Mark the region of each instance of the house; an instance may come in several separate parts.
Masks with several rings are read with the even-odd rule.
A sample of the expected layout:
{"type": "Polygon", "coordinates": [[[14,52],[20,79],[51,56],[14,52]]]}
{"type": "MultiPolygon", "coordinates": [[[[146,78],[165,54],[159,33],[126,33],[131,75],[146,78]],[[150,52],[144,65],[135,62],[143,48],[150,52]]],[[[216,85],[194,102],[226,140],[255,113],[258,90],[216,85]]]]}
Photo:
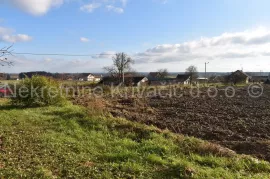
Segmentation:
{"type": "Polygon", "coordinates": [[[94,82],[95,82],[95,76],[92,74],[90,74],[85,77],[85,81],[94,82]]]}
{"type": "Polygon", "coordinates": [[[234,72],[230,75],[229,76],[229,81],[235,84],[240,83],[248,84],[250,79],[250,76],[245,73],[241,70],[238,70],[234,72]]]}
{"type": "Polygon", "coordinates": [[[86,74],[88,75],[84,75],[84,76],[79,78],[79,81],[83,81],[96,82],[100,82],[101,81],[101,77],[103,76],[99,76],[91,74],[86,74]]]}
{"type": "MultiPolygon", "coordinates": [[[[124,82],[125,86],[144,86],[148,84],[148,79],[146,77],[142,76],[136,76],[132,77],[126,77],[124,78],[124,82]]],[[[113,86],[122,85],[122,80],[119,81],[119,78],[111,77],[104,77],[100,82],[100,84],[113,86]]]]}
{"type": "Polygon", "coordinates": [[[0,73],[0,80],[7,80],[7,74],[3,73],[0,73]]]}
{"type": "Polygon", "coordinates": [[[146,86],[148,83],[148,78],[143,76],[137,76],[133,77],[126,77],[124,80],[126,81],[124,82],[126,86],[146,86]]]}
{"type": "Polygon", "coordinates": [[[196,82],[199,84],[208,82],[208,78],[202,77],[200,77],[196,79],[196,82]]]}
{"type": "Polygon", "coordinates": [[[20,78],[19,79],[19,74],[10,74],[7,76],[7,80],[19,80],[20,78]]]}
{"type": "Polygon", "coordinates": [[[100,75],[95,75],[94,78],[95,76],[94,81],[94,82],[98,82],[101,81],[102,77],[102,75],[98,76],[100,75]]]}
{"type": "Polygon", "coordinates": [[[178,74],[176,78],[179,84],[180,83],[186,85],[190,84],[191,80],[191,79],[190,75],[184,74],[178,74]]]}

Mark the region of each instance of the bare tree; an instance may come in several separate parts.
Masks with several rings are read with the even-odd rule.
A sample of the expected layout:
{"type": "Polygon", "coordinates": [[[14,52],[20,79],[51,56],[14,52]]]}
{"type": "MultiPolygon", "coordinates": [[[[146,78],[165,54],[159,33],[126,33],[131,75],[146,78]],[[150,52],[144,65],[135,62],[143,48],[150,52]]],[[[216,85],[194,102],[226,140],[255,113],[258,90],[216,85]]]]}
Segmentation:
{"type": "Polygon", "coordinates": [[[113,64],[112,66],[104,67],[104,70],[108,72],[110,75],[119,79],[119,82],[124,82],[124,74],[131,71],[131,66],[134,62],[127,54],[123,53],[118,53],[111,59],[113,60],[113,64]]]}
{"type": "Polygon", "coordinates": [[[158,72],[158,77],[163,79],[167,77],[168,75],[169,74],[167,69],[159,69],[158,72]]]}
{"type": "Polygon", "coordinates": [[[189,66],[186,70],[186,74],[190,75],[190,80],[191,78],[190,83],[191,83],[197,79],[198,77],[198,71],[196,66],[194,65],[189,66]]]}
{"type": "Polygon", "coordinates": [[[13,45],[10,45],[12,46],[2,48],[1,50],[0,48],[0,65],[3,66],[9,66],[13,65],[13,61],[12,63],[10,60],[8,60],[7,56],[12,55],[12,51],[11,49],[13,45]]]}
{"type": "Polygon", "coordinates": [[[103,67],[103,70],[107,72],[110,76],[115,77],[117,77],[117,72],[115,67],[113,66],[105,66],[107,67],[103,67]]]}

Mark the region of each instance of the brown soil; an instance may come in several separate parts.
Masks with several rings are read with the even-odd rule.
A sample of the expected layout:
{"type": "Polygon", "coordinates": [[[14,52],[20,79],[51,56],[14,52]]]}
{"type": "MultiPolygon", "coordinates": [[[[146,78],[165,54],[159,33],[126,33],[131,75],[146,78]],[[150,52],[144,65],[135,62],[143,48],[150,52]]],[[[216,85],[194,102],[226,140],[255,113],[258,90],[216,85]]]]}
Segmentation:
{"type": "Polygon", "coordinates": [[[236,93],[233,98],[225,97],[225,92],[223,88],[218,89],[218,96],[214,98],[208,97],[206,89],[200,91],[200,96],[195,98],[190,95],[190,89],[185,89],[178,92],[184,96],[180,97],[159,97],[159,96],[144,98],[110,98],[106,99],[106,106],[111,114],[116,117],[123,117],[133,121],[144,123],[150,125],[154,125],[162,129],[167,128],[173,132],[196,137],[223,145],[242,154],[250,154],[263,159],[270,161],[270,86],[265,86],[263,95],[258,98],[254,98],[250,97],[247,88],[236,88],[236,93]]]}

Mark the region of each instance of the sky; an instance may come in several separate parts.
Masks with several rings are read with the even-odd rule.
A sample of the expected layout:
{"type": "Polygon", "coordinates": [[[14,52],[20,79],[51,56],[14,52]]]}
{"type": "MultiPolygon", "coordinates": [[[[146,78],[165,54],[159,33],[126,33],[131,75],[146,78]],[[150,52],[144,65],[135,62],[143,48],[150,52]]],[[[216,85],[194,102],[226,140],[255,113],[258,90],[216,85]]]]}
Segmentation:
{"type": "Polygon", "coordinates": [[[171,72],[184,72],[189,65],[196,65],[199,71],[204,71],[204,64],[208,61],[207,71],[216,72],[229,72],[241,69],[245,71],[262,71],[266,72],[270,71],[270,0],[163,0],[0,0],[0,48],[13,45],[14,55],[7,57],[14,62],[14,66],[8,67],[0,67],[0,72],[15,73],[30,71],[69,72],[104,72],[102,67],[112,65],[112,57],[115,53],[124,52],[134,59],[135,63],[132,67],[139,72],[145,72],[156,71],[162,68],[166,68],[171,72]],[[50,54],[65,54],[74,56],[54,55],[50,54]],[[34,53],[40,55],[30,55],[24,53],[34,53]]]}

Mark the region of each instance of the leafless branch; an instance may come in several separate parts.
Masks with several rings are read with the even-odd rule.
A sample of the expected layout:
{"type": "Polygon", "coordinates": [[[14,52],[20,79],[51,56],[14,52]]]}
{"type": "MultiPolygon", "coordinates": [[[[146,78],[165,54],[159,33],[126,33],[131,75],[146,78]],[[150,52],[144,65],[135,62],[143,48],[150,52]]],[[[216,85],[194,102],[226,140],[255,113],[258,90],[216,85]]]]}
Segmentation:
{"type": "Polygon", "coordinates": [[[103,68],[105,72],[106,71],[109,75],[110,73],[110,76],[114,76],[115,78],[117,75],[117,71],[115,67],[113,66],[108,66],[103,68]]]}
{"type": "Polygon", "coordinates": [[[14,46],[12,44],[11,46],[5,47],[0,50],[0,65],[3,66],[12,66],[13,64],[14,63],[7,58],[9,56],[13,56],[12,52],[14,51],[10,49],[14,46]]]}
{"type": "Polygon", "coordinates": [[[158,77],[160,78],[164,78],[168,77],[169,74],[167,69],[159,69],[158,72],[158,77]]]}

